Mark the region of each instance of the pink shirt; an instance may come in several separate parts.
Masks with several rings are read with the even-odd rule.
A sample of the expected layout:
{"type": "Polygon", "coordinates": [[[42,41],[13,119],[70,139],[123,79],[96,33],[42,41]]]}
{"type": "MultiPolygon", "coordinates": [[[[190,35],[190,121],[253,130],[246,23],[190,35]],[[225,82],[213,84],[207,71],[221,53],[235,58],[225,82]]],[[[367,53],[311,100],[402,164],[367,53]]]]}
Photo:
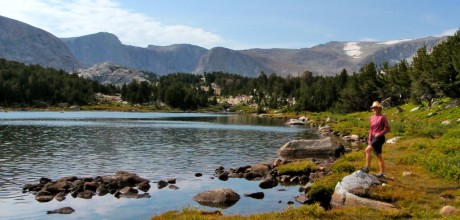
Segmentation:
{"type": "Polygon", "coordinates": [[[369,138],[368,140],[370,144],[372,136],[379,137],[384,135],[388,132],[390,131],[390,126],[386,116],[382,115],[374,115],[370,117],[370,121],[369,138]]]}

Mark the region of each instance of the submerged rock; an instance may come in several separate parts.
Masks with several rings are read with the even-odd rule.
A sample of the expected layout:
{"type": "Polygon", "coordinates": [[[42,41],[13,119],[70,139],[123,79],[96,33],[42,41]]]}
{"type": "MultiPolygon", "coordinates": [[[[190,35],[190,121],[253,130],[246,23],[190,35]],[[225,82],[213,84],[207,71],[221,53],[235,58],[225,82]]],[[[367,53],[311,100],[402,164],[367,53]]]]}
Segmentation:
{"type": "Polygon", "coordinates": [[[65,207],[57,209],[51,211],[47,211],[47,214],[70,214],[74,212],[75,210],[73,208],[69,207],[65,207]]]}

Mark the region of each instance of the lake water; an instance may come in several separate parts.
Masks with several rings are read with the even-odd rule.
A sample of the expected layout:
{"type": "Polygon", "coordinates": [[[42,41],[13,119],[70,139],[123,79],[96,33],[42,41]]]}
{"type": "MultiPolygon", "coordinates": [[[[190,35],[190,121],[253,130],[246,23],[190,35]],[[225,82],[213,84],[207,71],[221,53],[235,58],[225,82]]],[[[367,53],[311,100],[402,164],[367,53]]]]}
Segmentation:
{"type": "Polygon", "coordinates": [[[287,202],[294,201],[293,197],[299,194],[297,186],[280,186],[270,189],[262,189],[258,187],[259,182],[242,179],[231,179],[224,181],[212,179],[215,168],[222,164],[226,169],[272,161],[278,158],[276,150],[290,140],[302,138],[312,133],[305,127],[292,127],[284,126],[282,121],[273,120],[250,116],[219,114],[181,113],[134,113],[112,112],[0,112],[0,219],[148,219],[152,216],[168,210],[180,210],[184,207],[196,207],[201,210],[216,210],[216,208],[202,206],[191,199],[199,192],[217,188],[231,188],[242,197],[235,205],[223,210],[223,214],[240,214],[244,215],[261,212],[282,210],[288,207],[287,202]],[[67,196],[63,202],[54,201],[39,204],[31,193],[22,193],[22,186],[27,183],[38,183],[40,176],[55,179],[67,176],[90,177],[111,175],[120,170],[132,172],[153,182],[168,178],[176,178],[178,190],[168,188],[158,189],[154,182],[148,192],[151,197],[142,199],[116,198],[112,195],[96,196],[89,200],[67,196]],[[69,215],[47,215],[46,211],[67,206],[74,208],[75,212],[69,215]],[[265,198],[260,200],[244,197],[243,193],[265,192],[265,198]],[[203,177],[194,177],[197,172],[203,173],[203,177]]]}

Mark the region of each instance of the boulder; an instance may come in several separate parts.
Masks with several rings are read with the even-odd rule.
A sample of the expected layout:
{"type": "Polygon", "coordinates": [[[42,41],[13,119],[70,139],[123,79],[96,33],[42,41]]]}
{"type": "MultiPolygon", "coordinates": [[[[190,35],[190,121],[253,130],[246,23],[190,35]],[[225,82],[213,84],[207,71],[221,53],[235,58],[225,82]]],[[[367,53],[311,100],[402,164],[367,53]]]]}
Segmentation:
{"type": "Polygon", "coordinates": [[[248,172],[249,173],[244,173],[243,177],[248,180],[254,180],[254,179],[262,177],[262,175],[256,173],[248,172]]]}
{"type": "Polygon", "coordinates": [[[250,167],[250,172],[253,173],[260,175],[258,176],[263,176],[267,175],[270,170],[270,167],[266,164],[257,164],[255,165],[250,167]]]}
{"type": "Polygon", "coordinates": [[[200,193],[194,196],[193,199],[195,201],[202,205],[206,206],[222,208],[227,208],[233,205],[237,202],[238,202],[240,198],[239,194],[238,194],[231,189],[227,188],[219,188],[221,189],[216,189],[203,192],[200,193]]]}
{"type": "Polygon", "coordinates": [[[138,189],[144,192],[147,192],[150,188],[151,187],[148,181],[144,181],[144,182],[139,183],[137,186],[138,189]]]}
{"type": "Polygon", "coordinates": [[[77,194],[77,197],[85,199],[91,199],[93,195],[93,191],[89,190],[85,190],[77,194]]]}
{"type": "Polygon", "coordinates": [[[321,139],[310,139],[294,140],[287,143],[276,152],[282,157],[288,159],[294,159],[317,158],[327,158],[333,156],[338,156],[344,152],[344,146],[339,143],[334,137],[328,137],[321,139]]]}
{"type": "Polygon", "coordinates": [[[276,180],[270,179],[266,179],[262,181],[259,185],[259,187],[263,189],[267,189],[275,187],[279,184],[278,183],[276,180]]]}
{"type": "Polygon", "coordinates": [[[456,208],[451,206],[445,206],[440,210],[440,214],[443,216],[446,216],[458,214],[458,212],[456,208]]]}
{"type": "Polygon", "coordinates": [[[55,199],[60,202],[64,200],[65,200],[66,196],[65,198],[66,194],[64,192],[60,192],[56,194],[55,199]]]}
{"type": "Polygon", "coordinates": [[[176,178],[167,178],[166,181],[168,184],[175,184],[176,182],[176,178]]]}
{"type": "Polygon", "coordinates": [[[336,186],[330,203],[333,208],[338,208],[348,206],[354,207],[361,206],[365,206],[370,207],[376,209],[396,209],[396,207],[392,204],[361,197],[352,193],[353,192],[357,194],[366,193],[369,188],[374,185],[380,185],[381,183],[376,177],[365,173],[359,170],[343,178],[341,182],[338,182],[336,186]]]}
{"type": "Polygon", "coordinates": [[[218,179],[223,181],[227,181],[229,176],[229,173],[227,171],[223,171],[225,172],[222,172],[218,174],[217,175],[218,179]]]}
{"type": "Polygon", "coordinates": [[[392,138],[386,141],[387,144],[395,144],[399,139],[400,141],[401,137],[396,137],[392,138]]]}
{"type": "Polygon", "coordinates": [[[52,200],[53,200],[53,199],[55,195],[55,194],[52,193],[47,191],[40,191],[36,194],[35,198],[37,201],[42,202],[48,202],[52,200]]]}
{"type": "Polygon", "coordinates": [[[97,195],[99,196],[103,196],[109,193],[109,189],[105,186],[107,185],[101,184],[96,190],[97,195]]]}
{"type": "Polygon", "coordinates": [[[158,189],[161,189],[167,186],[169,184],[165,181],[163,180],[159,180],[161,181],[158,181],[157,185],[158,189]]]}
{"type": "Polygon", "coordinates": [[[307,195],[303,194],[299,194],[301,195],[295,197],[295,201],[296,201],[302,204],[307,204],[312,202],[307,195]]]}

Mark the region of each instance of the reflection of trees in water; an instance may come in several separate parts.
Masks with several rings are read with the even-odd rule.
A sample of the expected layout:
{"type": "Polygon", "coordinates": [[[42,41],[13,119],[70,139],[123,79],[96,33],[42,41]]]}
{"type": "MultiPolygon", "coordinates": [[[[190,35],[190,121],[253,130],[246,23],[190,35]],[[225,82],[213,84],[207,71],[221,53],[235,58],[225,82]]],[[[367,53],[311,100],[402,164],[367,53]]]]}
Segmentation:
{"type": "Polygon", "coordinates": [[[278,123],[274,120],[248,116],[237,115],[227,117],[183,118],[176,120],[146,120],[128,120],[122,119],[114,121],[102,119],[90,120],[48,120],[29,123],[27,121],[21,125],[11,123],[0,126],[0,159],[3,163],[0,167],[0,173],[15,176],[9,180],[1,179],[0,185],[11,184],[21,185],[36,177],[47,176],[53,179],[71,175],[84,176],[111,174],[118,170],[124,170],[137,173],[150,179],[159,179],[185,173],[204,172],[212,172],[217,165],[223,165],[227,168],[263,162],[276,158],[276,150],[288,141],[298,138],[299,132],[292,132],[286,133],[258,127],[247,127],[246,125],[271,125],[278,123]],[[238,125],[245,125],[239,129],[238,125]]]}

